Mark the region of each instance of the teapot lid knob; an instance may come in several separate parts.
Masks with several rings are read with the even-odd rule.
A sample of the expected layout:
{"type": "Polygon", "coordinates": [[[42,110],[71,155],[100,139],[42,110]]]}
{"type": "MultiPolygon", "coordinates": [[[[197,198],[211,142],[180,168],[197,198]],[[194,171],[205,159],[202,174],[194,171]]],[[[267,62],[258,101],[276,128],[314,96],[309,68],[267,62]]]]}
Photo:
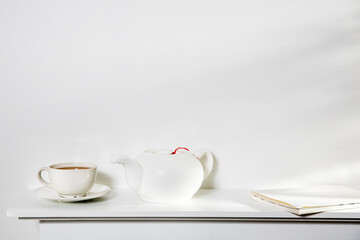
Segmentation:
{"type": "Polygon", "coordinates": [[[190,150],[188,149],[183,147],[179,147],[175,149],[171,154],[176,154],[177,151],[181,149],[188,151],[190,150]]]}

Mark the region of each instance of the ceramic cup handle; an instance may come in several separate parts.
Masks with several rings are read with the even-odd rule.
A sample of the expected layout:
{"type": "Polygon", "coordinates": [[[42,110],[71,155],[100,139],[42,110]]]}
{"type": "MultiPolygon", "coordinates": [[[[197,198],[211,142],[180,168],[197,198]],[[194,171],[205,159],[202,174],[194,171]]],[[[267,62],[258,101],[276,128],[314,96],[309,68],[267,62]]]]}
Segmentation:
{"type": "Polygon", "coordinates": [[[49,168],[48,167],[45,167],[41,168],[38,172],[38,178],[41,183],[46,186],[51,188],[52,187],[50,183],[46,181],[42,178],[42,172],[45,171],[49,171],[49,168]]]}

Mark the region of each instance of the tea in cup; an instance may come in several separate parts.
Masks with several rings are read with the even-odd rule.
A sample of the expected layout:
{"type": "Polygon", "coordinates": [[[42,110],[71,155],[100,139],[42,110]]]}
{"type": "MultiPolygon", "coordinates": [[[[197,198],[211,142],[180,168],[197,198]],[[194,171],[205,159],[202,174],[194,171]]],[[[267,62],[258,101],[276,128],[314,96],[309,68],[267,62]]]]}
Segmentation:
{"type": "Polygon", "coordinates": [[[78,162],[74,162],[70,163],[64,163],[54,164],[48,167],[41,168],[38,173],[38,178],[41,183],[46,186],[53,189],[58,192],[61,197],[81,197],[87,194],[94,184],[96,177],[96,172],[97,168],[94,164],[78,162]],[[47,171],[49,178],[49,182],[43,179],[42,174],[43,171],[47,171]]]}

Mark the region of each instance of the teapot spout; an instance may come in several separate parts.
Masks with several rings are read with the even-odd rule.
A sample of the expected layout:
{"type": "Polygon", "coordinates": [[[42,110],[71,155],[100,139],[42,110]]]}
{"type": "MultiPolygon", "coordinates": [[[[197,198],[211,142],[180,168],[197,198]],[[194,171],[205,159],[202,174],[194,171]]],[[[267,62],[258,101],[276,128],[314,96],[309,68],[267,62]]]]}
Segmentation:
{"type": "Polygon", "coordinates": [[[116,163],[121,164],[124,166],[126,179],[127,183],[132,190],[138,191],[140,190],[143,174],[143,170],[142,168],[136,161],[129,157],[124,155],[118,155],[113,157],[110,161],[112,163],[116,163]]]}

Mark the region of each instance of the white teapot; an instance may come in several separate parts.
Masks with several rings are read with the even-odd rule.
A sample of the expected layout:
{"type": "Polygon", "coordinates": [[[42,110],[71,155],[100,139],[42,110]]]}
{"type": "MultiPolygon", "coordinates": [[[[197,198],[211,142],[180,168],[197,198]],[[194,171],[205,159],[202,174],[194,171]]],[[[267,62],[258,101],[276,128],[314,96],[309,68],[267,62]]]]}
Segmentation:
{"type": "Polygon", "coordinates": [[[133,160],[127,156],[121,155],[113,157],[111,163],[118,163],[123,165],[125,169],[126,180],[131,189],[135,190],[138,194],[139,198],[145,201],[161,203],[167,203],[180,202],[190,200],[200,187],[203,181],[211,172],[213,164],[213,157],[210,151],[202,149],[192,153],[188,149],[180,147],[173,151],[167,150],[147,150],[142,153],[133,160]]]}

